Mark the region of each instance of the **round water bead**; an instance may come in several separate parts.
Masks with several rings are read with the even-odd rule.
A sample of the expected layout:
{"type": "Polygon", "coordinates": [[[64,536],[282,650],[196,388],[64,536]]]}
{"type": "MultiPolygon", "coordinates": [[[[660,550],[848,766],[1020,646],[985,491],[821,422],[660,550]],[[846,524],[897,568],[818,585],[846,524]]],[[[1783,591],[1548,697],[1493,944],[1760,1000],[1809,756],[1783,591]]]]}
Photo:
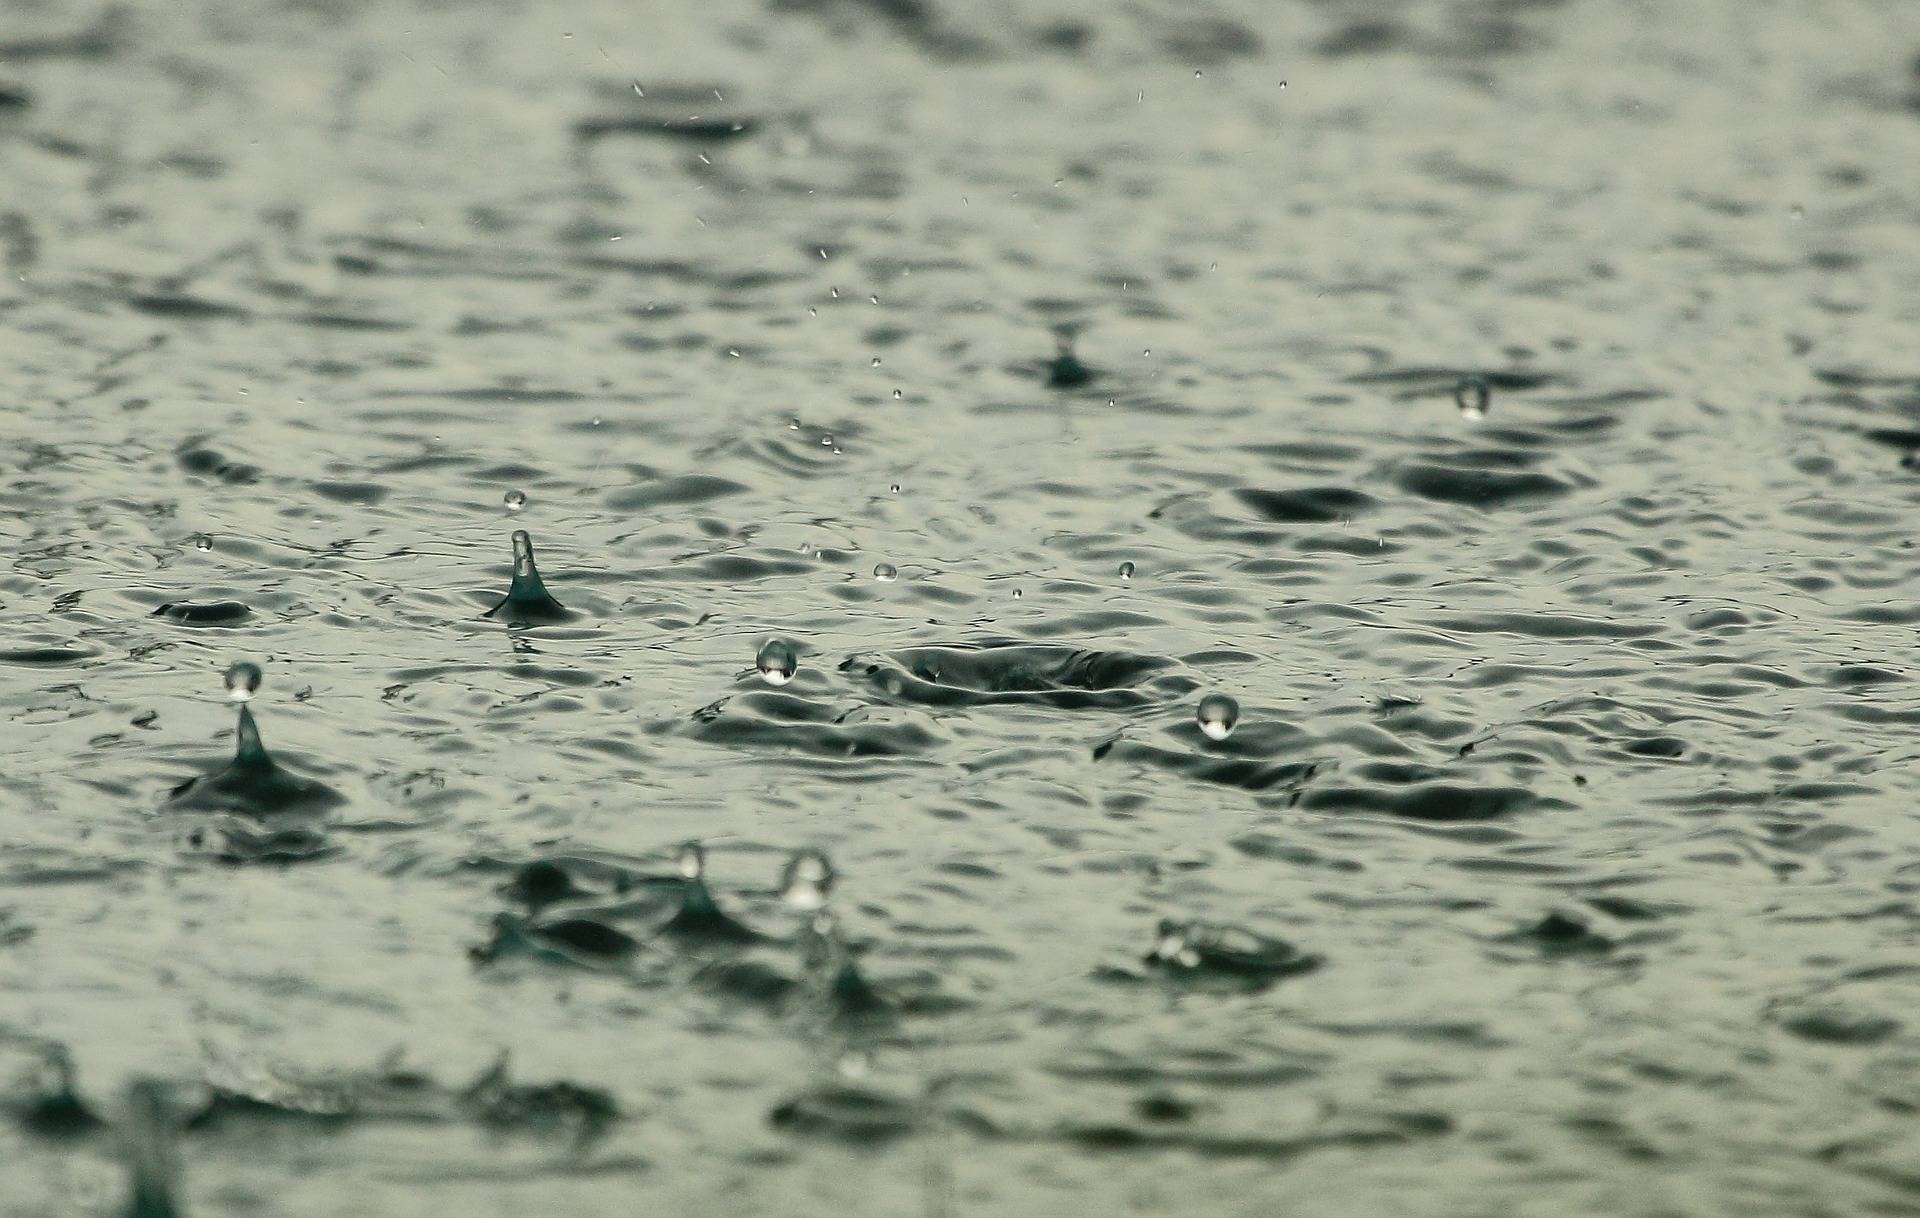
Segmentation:
{"type": "Polygon", "coordinates": [[[898,574],[897,570],[892,564],[880,563],[875,566],[873,573],[874,578],[880,582],[892,582],[897,579],[898,574]]]}
{"type": "Polygon", "coordinates": [[[1136,568],[1134,563],[1130,561],[1126,561],[1119,565],[1118,572],[1119,578],[1123,580],[1131,580],[1135,574],[1136,568]]]}
{"type": "Polygon", "coordinates": [[[238,703],[248,703],[258,690],[262,680],[262,671],[255,663],[240,661],[229,666],[224,675],[224,682],[228,697],[232,701],[238,703]]]}
{"type": "Polygon", "coordinates": [[[1210,694],[1201,700],[1198,706],[1196,718],[1200,730],[1211,740],[1224,741],[1236,727],[1240,712],[1237,702],[1229,696],[1222,694],[1210,694]]]}
{"type": "Polygon", "coordinates": [[[805,849],[795,853],[784,867],[781,883],[782,898],[790,905],[804,912],[820,911],[826,905],[834,880],[834,873],[831,863],[825,854],[816,849],[805,849]]]}
{"type": "Polygon", "coordinates": [[[682,845],[677,855],[676,864],[679,873],[686,880],[691,881],[700,880],[704,876],[705,862],[704,848],[698,841],[690,841],[682,845]]]}
{"type": "Polygon", "coordinates": [[[527,506],[528,496],[522,491],[516,489],[508,491],[504,496],[503,501],[506,510],[510,513],[517,513],[521,511],[527,506]]]}
{"type": "Polygon", "coordinates": [[[203,552],[210,551],[214,545],[214,541],[208,534],[198,533],[193,536],[192,542],[196,550],[203,552]]]}
{"type": "Polygon", "coordinates": [[[772,686],[782,686],[790,682],[797,672],[797,652],[793,645],[785,640],[775,639],[767,642],[760,648],[756,658],[756,667],[762,679],[772,686]]]}
{"type": "Polygon", "coordinates": [[[1462,379],[1455,388],[1454,397],[1462,416],[1470,420],[1484,419],[1487,415],[1491,391],[1489,383],[1483,378],[1475,376],[1462,379]]]}

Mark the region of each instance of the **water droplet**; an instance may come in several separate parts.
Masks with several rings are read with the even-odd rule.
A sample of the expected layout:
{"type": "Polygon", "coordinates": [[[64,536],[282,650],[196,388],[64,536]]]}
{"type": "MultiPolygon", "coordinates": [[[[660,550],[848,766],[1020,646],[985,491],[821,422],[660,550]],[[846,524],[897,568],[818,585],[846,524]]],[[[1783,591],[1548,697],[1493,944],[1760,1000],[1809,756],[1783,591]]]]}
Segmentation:
{"type": "Polygon", "coordinates": [[[830,287],[830,293],[833,299],[839,299],[840,293],[837,287],[830,287]]]}
{"type": "Polygon", "coordinates": [[[519,490],[511,490],[505,493],[503,500],[505,509],[510,513],[517,513],[523,510],[527,505],[528,499],[525,493],[519,490]]]}
{"type": "Polygon", "coordinates": [[[833,437],[830,435],[824,435],[820,442],[823,446],[832,447],[834,443],[833,437]]]}
{"type": "Polygon", "coordinates": [[[1136,568],[1134,563],[1130,561],[1126,561],[1119,565],[1118,571],[1119,577],[1123,580],[1131,580],[1135,574],[1136,568]]]}
{"type": "Polygon", "coordinates": [[[192,542],[196,550],[203,552],[211,551],[214,544],[213,539],[205,533],[201,533],[193,535],[192,542]]]}
{"type": "Polygon", "coordinates": [[[801,430],[801,422],[797,419],[791,419],[788,425],[789,430],[796,431],[801,430]]]}
{"type": "Polygon", "coordinates": [[[892,392],[892,395],[895,400],[899,400],[903,398],[903,393],[902,389],[896,387],[892,392]]]}
{"type": "Polygon", "coordinates": [[[881,563],[876,565],[873,571],[874,578],[880,582],[892,582],[897,579],[898,571],[892,564],[881,563]]]}
{"type": "Polygon", "coordinates": [[[890,493],[897,495],[900,494],[902,489],[901,484],[895,483],[890,485],[890,493]]]}
{"type": "Polygon", "coordinates": [[[1203,74],[1201,69],[1196,69],[1194,72],[1194,78],[1198,79],[1202,77],[1203,74]]]}
{"type": "Polygon", "coordinates": [[[1017,587],[1012,590],[1012,597],[1015,599],[1021,599],[1023,596],[1023,591],[1017,587]]]}
{"type": "Polygon", "coordinates": [[[872,357],[870,366],[876,368],[881,366],[882,362],[881,357],[876,356],[872,357]]]}
{"type": "Polygon", "coordinates": [[[780,639],[766,641],[756,655],[756,667],[763,680],[774,686],[783,686],[792,680],[797,670],[797,651],[791,643],[780,639]]]}
{"type": "Polygon", "coordinates": [[[1230,735],[1236,726],[1240,711],[1237,702],[1225,694],[1210,694],[1200,701],[1196,717],[1200,730],[1211,740],[1223,741],[1230,735]]]}
{"type": "Polygon", "coordinates": [[[703,846],[698,841],[689,841],[681,846],[677,856],[676,865],[680,874],[685,880],[692,881],[700,880],[704,876],[705,854],[703,846]]]}
{"type": "Polygon", "coordinates": [[[245,703],[251,700],[259,688],[262,680],[262,670],[255,664],[245,661],[238,661],[229,666],[224,675],[224,682],[229,700],[238,703],[245,703]]]}
{"type": "Polygon", "coordinates": [[[788,904],[803,912],[816,912],[826,905],[835,878],[832,864],[825,854],[815,849],[806,849],[795,853],[784,867],[781,882],[782,897],[788,904]]]}
{"type": "Polygon", "coordinates": [[[1462,379],[1455,388],[1454,397],[1462,416],[1470,420],[1477,420],[1486,417],[1490,398],[1490,386],[1484,378],[1475,376],[1462,379]]]}

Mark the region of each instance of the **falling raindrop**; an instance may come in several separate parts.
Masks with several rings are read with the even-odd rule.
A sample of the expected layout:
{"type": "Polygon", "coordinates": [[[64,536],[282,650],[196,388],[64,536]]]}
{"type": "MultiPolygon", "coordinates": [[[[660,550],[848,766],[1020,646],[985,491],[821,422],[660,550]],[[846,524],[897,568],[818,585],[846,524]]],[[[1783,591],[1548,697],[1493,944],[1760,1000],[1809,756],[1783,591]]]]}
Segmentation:
{"type": "Polygon", "coordinates": [[[780,886],[783,899],[790,905],[803,912],[815,912],[826,906],[835,877],[832,864],[825,854],[815,849],[805,849],[795,853],[784,867],[780,886]]]}
{"type": "Polygon", "coordinates": [[[1454,397],[1462,416],[1470,420],[1478,420],[1486,417],[1490,399],[1490,386],[1484,378],[1472,376],[1462,379],[1455,388],[1454,397]]]}
{"type": "Polygon", "coordinates": [[[704,876],[705,862],[704,847],[698,841],[689,841],[680,848],[676,862],[677,869],[684,880],[692,881],[699,880],[704,876]]]}
{"type": "Polygon", "coordinates": [[[901,484],[897,483],[891,484],[889,489],[892,494],[900,494],[902,489],[901,484]]]}
{"type": "Polygon", "coordinates": [[[762,679],[772,686],[783,686],[792,680],[797,671],[797,651],[791,643],[780,639],[767,641],[760,649],[756,658],[756,667],[762,679]]]}
{"type": "Polygon", "coordinates": [[[527,506],[528,498],[524,492],[516,489],[505,493],[503,501],[506,510],[510,513],[517,513],[521,511],[527,506]]]}
{"type": "Polygon", "coordinates": [[[201,533],[193,535],[192,542],[196,550],[203,552],[211,551],[214,544],[213,539],[205,533],[201,533]]]}
{"type": "Polygon", "coordinates": [[[1202,699],[1198,707],[1196,718],[1201,731],[1211,740],[1223,741],[1230,735],[1236,726],[1240,711],[1237,702],[1225,694],[1211,694],[1202,699]]]}
{"type": "Polygon", "coordinates": [[[903,396],[903,390],[897,387],[892,390],[892,395],[895,400],[900,400],[903,396]]]}
{"type": "Polygon", "coordinates": [[[892,564],[881,563],[876,565],[873,571],[874,578],[880,582],[892,582],[897,579],[898,571],[892,564]]]}
{"type": "Polygon", "coordinates": [[[224,675],[224,682],[229,700],[238,703],[245,703],[251,700],[259,688],[262,680],[262,670],[255,664],[245,661],[238,661],[229,666],[224,675]]]}
{"type": "Polygon", "coordinates": [[[1135,564],[1130,561],[1125,561],[1118,567],[1118,574],[1121,580],[1131,580],[1135,574],[1136,568],[1135,564]]]}

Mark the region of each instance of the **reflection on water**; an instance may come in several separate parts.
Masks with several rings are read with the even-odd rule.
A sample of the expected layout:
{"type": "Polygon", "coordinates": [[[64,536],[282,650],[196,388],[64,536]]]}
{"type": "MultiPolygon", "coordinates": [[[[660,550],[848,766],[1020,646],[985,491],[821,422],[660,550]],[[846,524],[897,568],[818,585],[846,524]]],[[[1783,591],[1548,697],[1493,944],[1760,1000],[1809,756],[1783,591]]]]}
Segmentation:
{"type": "Polygon", "coordinates": [[[0,9],[0,534],[10,559],[0,577],[0,1172],[8,1215],[738,1214],[1916,1213],[1920,851],[1912,738],[1920,383],[1911,348],[1920,257],[1904,170],[1920,155],[1920,33],[1879,5],[1804,12],[1692,5],[819,0],[449,5],[400,0],[94,5],[16,0],[0,9]]]}

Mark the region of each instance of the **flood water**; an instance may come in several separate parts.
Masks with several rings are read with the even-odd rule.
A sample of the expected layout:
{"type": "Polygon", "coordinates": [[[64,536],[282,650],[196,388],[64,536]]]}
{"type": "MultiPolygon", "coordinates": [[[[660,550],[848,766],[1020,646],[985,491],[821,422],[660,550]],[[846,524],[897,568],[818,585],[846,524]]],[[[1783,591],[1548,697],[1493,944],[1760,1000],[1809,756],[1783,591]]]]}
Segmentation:
{"type": "Polygon", "coordinates": [[[0,1210],[13,1217],[600,1215],[1920,1215],[1919,553],[1920,457],[1920,14],[1900,3],[833,0],[140,0],[6,0],[0,40],[0,1210]]]}

